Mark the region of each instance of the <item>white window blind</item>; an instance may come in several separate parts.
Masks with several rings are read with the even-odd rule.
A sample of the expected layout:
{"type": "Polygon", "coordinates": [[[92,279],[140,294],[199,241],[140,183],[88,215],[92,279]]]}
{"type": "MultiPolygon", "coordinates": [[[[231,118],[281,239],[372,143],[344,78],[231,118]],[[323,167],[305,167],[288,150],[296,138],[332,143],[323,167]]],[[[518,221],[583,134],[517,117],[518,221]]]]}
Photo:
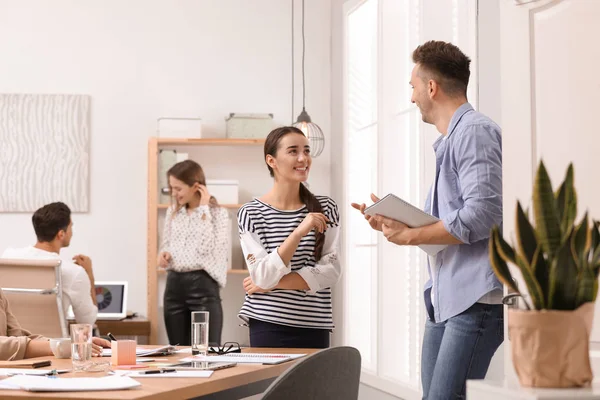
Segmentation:
{"type": "MultiPolygon", "coordinates": [[[[426,314],[424,309],[422,288],[427,278],[426,256],[417,248],[396,246],[387,242],[382,235],[371,230],[362,216],[348,205],[351,201],[370,203],[370,192],[383,196],[391,192],[422,208],[433,179],[435,160],[431,146],[438,134],[434,127],[425,125],[417,108],[410,102],[412,89],[408,84],[413,66],[412,51],[420,44],[430,39],[452,41],[476,61],[476,0],[453,0],[446,2],[435,0],[352,0],[344,3],[344,92],[345,112],[344,119],[346,223],[344,227],[345,241],[344,339],[346,343],[359,349],[363,359],[363,382],[406,399],[420,398],[420,369],[421,345],[426,314]]],[[[476,106],[476,62],[471,67],[470,101],[476,106]]]]}
{"type": "MultiPolygon", "coordinates": [[[[378,130],[377,117],[378,109],[377,72],[378,62],[377,30],[378,0],[367,0],[349,12],[346,19],[347,41],[346,55],[347,131],[347,196],[358,199],[377,190],[377,134],[378,130]]],[[[365,221],[359,213],[346,209],[347,216],[346,233],[346,250],[349,255],[346,268],[355,271],[346,278],[346,293],[360,293],[360,296],[351,296],[346,298],[347,308],[346,321],[353,321],[352,328],[345,332],[347,342],[361,351],[364,369],[376,371],[377,329],[377,309],[376,305],[377,273],[377,235],[369,229],[365,229],[365,221]]]]}

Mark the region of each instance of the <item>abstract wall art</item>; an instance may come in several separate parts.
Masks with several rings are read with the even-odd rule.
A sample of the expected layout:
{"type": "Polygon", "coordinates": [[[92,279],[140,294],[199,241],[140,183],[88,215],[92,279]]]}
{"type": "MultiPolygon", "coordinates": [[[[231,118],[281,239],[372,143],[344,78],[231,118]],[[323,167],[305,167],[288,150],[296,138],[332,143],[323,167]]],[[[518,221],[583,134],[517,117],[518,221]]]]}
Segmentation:
{"type": "Polygon", "coordinates": [[[85,95],[13,94],[0,94],[0,212],[31,212],[48,203],[59,201],[66,203],[73,212],[87,212],[89,207],[89,163],[90,141],[90,96],[85,95]]]}

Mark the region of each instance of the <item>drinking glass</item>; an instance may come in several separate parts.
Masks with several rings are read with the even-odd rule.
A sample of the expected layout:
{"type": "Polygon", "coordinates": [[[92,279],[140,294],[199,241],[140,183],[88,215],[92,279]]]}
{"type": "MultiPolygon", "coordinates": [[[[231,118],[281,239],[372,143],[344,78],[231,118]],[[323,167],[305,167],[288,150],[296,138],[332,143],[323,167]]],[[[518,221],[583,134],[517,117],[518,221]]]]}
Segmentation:
{"type": "Polygon", "coordinates": [[[86,371],[92,364],[92,345],[93,329],[91,324],[74,324],[70,326],[71,332],[71,348],[72,346],[71,357],[74,371],[77,372],[86,371]]]}
{"type": "Polygon", "coordinates": [[[207,355],[209,339],[209,312],[205,311],[192,312],[191,319],[191,347],[193,355],[207,355]]]}

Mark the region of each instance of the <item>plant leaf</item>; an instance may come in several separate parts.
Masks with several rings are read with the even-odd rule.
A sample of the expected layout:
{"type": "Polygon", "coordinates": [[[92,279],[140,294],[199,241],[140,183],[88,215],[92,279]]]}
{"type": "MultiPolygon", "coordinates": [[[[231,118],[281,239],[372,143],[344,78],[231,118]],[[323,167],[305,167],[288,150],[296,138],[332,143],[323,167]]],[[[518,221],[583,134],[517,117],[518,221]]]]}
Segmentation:
{"type": "Polygon", "coordinates": [[[585,248],[588,248],[589,239],[588,241],[590,231],[588,229],[588,216],[587,211],[580,224],[576,228],[572,237],[571,242],[571,250],[573,253],[576,265],[581,268],[581,265],[587,253],[585,248]]]}
{"type": "Polygon", "coordinates": [[[600,264],[600,246],[596,248],[594,253],[592,257],[591,264],[594,265],[600,264]]]}
{"type": "Polygon", "coordinates": [[[502,258],[497,250],[497,246],[496,242],[499,235],[499,229],[497,225],[492,228],[491,235],[489,241],[489,250],[490,262],[493,270],[496,275],[501,282],[508,287],[509,287],[512,292],[517,293],[521,293],[516,286],[510,271],[506,262],[502,258]]]}
{"type": "MultiPolygon", "coordinates": [[[[594,265],[596,261],[600,261],[595,259],[594,256],[600,246],[600,224],[598,221],[594,221],[591,228],[590,253],[590,260],[591,265],[594,265]]],[[[599,258],[600,257],[600,253],[598,253],[599,258]]]]}
{"type": "Polygon", "coordinates": [[[521,255],[517,255],[517,263],[526,285],[534,307],[536,310],[540,310],[546,308],[544,297],[539,284],[536,279],[534,275],[531,267],[521,255]]]}
{"type": "Polygon", "coordinates": [[[549,278],[550,272],[542,250],[541,246],[539,246],[534,255],[533,260],[531,265],[534,273],[535,278],[539,284],[544,301],[544,304],[549,304],[549,278]]]}
{"type": "Polygon", "coordinates": [[[575,309],[577,290],[578,269],[574,260],[570,244],[571,240],[567,240],[560,248],[556,256],[552,261],[549,280],[549,308],[559,310],[571,310],[575,309]]]}
{"type": "Polygon", "coordinates": [[[542,161],[541,160],[537,173],[534,185],[533,198],[534,212],[538,238],[544,250],[551,261],[559,249],[561,242],[561,229],[554,195],[550,178],[542,161]]]}
{"type": "Polygon", "coordinates": [[[531,264],[533,260],[538,245],[534,230],[522,208],[520,202],[517,202],[516,219],[516,235],[519,254],[524,257],[527,262],[531,264]]]}
{"type": "Polygon", "coordinates": [[[575,308],[577,308],[583,304],[587,302],[593,302],[595,299],[597,291],[596,278],[594,271],[587,263],[587,261],[583,261],[582,266],[579,273],[578,280],[576,303],[575,308]]]}
{"type": "Polygon", "coordinates": [[[597,279],[600,271],[600,263],[598,263],[593,265],[592,270],[593,270],[596,277],[597,279]]]}
{"type": "Polygon", "coordinates": [[[505,241],[500,231],[498,226],[495,226],[496,232],[496,236],[495,240],[496,249],[499,255],[504,261],[508,263],[512,263],[516,265],[516,257],[514,249],[505,241]]]}
{"type": "Polygon", "coordinates": [[[556,195],[557,207],[558,215],[561,226],[562,237],[563,239],[569,235],[572,226],[577,214],[577,195],[574,186],[574,172],[573,165],[571,162],[567,170],[565,178],[556,195]]]}

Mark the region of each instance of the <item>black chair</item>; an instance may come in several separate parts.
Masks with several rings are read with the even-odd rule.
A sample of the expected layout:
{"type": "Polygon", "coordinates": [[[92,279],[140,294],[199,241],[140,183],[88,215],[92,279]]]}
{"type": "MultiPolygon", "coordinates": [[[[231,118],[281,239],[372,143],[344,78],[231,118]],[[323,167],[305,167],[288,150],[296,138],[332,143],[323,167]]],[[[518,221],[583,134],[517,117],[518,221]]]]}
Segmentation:
{"type": "Polygon", "coordinates": [[[358,400],[358,395],[361,365],[361,357],[359,351],[352,347],[335,347],[322,350],[303,359],[287,370],[272,383],[265,392],[262,398],[264,400],[304,400],[308,399],[315,400],[358,400]]]}

